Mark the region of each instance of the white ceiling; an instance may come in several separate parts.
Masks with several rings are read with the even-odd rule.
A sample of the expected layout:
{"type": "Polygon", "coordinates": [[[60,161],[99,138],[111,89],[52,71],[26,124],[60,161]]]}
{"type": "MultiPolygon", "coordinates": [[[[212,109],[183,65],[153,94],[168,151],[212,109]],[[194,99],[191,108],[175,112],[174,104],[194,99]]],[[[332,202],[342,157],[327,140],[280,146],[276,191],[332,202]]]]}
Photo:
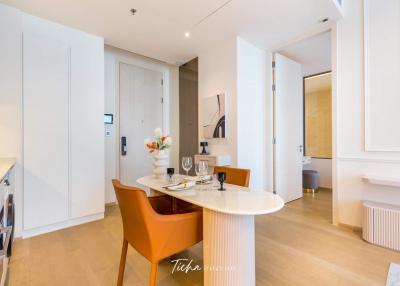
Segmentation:
{"type": "Polygon", "coordinates": [[[321,34],[311,37],[289,46],[280,51],[280,53],[298,62],[302,65],[302,71],[304,76],[306,76],[323,72],[330,71],[331,69],[331,32],[326,32],[321,34]]]}
{"type": "Polygon", "coordinates": [[[106,44],[171,63],[184,62],[197,56],[200,51],[211,47],[233,36],[240,36],[262,48],[269,49],[298,36],[323,24],[318,21],[326,17],[332,20],[342,17],[333,0],[186,0],[53,0],[0,0],[0,2],[19,8],[25,12],[104,37],[106,44]],[[129,10],[133,8],[137,9],[136,15],[132,16],[129,10]],[[190,38],[184,38],[184,32],[191,32],[190,38]]]}

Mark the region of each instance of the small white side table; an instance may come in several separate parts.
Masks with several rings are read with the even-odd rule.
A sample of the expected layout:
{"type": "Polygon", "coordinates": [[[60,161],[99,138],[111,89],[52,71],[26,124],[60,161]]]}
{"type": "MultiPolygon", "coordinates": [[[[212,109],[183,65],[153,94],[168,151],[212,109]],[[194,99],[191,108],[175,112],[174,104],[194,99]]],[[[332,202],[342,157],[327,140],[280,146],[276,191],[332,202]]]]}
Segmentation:
{"type": "Polygon", "coordinates": [[[213,167],[218,166],[229,166],[231,163],[231,159],[230,155],[206,155],[196,154],[195,156],[194,154],[194,159],[195,163],[198,163],[200,161],[206,161],[208,162],[208,166],[212,169],[209,171],[213,172],[213,167]]]}

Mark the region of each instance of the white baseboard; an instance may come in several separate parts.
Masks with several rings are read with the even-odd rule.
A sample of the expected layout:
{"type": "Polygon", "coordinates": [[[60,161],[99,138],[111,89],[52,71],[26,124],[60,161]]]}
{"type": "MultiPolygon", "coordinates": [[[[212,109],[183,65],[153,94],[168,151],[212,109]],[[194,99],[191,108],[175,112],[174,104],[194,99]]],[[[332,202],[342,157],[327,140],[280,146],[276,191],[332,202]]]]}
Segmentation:
{"type": "Polygon", "coordinates": [[[47,233],[74,226],[94,221],[99,220],[104,218],[104,212],[99,213],[74,219],[72,219],[58,223],[45,226],[27,230],[22,231],[21,237],[24,239],[27,238],[47,233]]]}

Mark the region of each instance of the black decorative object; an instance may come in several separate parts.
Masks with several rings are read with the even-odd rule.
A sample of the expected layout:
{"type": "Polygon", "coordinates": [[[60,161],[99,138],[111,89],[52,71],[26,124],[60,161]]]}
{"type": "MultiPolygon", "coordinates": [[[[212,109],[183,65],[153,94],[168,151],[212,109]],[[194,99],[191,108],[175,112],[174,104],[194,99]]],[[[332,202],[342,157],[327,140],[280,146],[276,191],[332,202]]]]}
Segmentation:
{"type": "Polygon", "coordinates": [[[169,177],[169,180],[172,181],[172,177],[174,174],[174,168],[167,168],[167,173],[169,177]]]}
{"type": "Polygon", "coordinates": [[[207,155],[209,154],[206,149],[207,145],[208,147],[208,142],[203,141],[205,142],[200,142],[200,146],[203,148],[201,154],[202,155],[207,155]]]}
{"type": "Polygon", "coordinates": [[[221,191],[225,191],[226,190],[223,186],[224,182],[226,179],[226,173],[224,172],[219,172],[217,173],[218,179],[218,180],[220,183],[220,188],[217,190],[221,191]]]}

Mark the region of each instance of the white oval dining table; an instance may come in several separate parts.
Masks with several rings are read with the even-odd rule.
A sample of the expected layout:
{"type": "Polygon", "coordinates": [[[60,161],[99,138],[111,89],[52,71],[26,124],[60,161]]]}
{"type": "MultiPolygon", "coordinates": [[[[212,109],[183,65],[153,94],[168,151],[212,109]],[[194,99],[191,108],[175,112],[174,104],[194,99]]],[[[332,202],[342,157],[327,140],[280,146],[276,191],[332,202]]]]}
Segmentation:
{"type": "Polygon", "coordinates": [[[196,205],[203,208],[203,254],[204,286],[255,286],[255,225],[254,221],[255,215],[262,215],[269,214],[279,211],[284,205],[282,198],[270,192],[242,187],[228,184],[224,184],[226,191],[218,191],[215,183],[208,185],[197,185],[192,189],[180,191],[171,191],[164,188],[169,182],[164,179],[157,179],[151,175],[137,179],[137,183],[150,189],[196,205]]]}

